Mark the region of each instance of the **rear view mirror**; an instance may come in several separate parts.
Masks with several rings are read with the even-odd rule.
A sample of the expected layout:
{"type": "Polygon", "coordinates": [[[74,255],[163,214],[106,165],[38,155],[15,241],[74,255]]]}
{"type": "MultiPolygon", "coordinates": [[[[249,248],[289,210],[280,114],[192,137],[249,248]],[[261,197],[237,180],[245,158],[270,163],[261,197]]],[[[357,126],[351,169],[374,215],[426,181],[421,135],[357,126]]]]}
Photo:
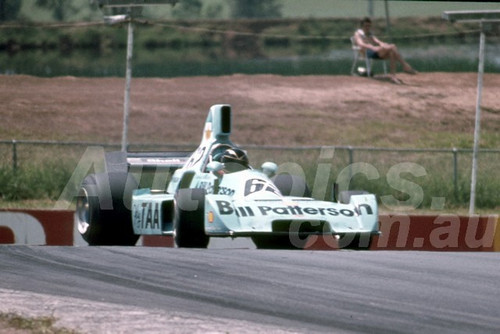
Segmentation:
{"type": "Polygon", "coordinates": [[[216,173],[224,169],[225,167],[226,166],[222,163],[217,161],[211,161],[207,166],[207,171],[214,173],[216,173]]]}
{"type": "Polygon", "coordinates": [[[262,172],[268,176],[270,178],[274,176],[277,172],[278,170],[278,165],[277,167],[276,163],[270,162],[264,162],[261,166],[262,172]]]}

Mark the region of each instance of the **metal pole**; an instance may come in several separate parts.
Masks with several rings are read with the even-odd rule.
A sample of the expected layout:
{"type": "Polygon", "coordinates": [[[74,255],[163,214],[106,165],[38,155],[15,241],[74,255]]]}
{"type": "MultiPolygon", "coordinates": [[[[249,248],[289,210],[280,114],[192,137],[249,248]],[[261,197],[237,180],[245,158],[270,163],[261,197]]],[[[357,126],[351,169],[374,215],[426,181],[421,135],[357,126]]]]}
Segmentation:
{"type": "Polygon", "coordinates": [[[385,0],[385,7],[386,25],[386,33],[389,37],[389,40],[392,40],[391,33],[390,16],[389,11],[389,7],[388,0],[385,0]]]}
{"type": "Polygon", "coordinates": [[[368,13],[369,17],[374,17],[374,5],[373,0],[368,0],[368,13]]]}
{"type": "Polygon", "coordinates": [[[133,40],[133,25],[132,18],[129,18],[128,26],[127,43],[126,68],[126,78],[124,98],[124,107],[123,122],[122,143],[121,150],[126,153],[128,144],[127,139],[129,118],[130,100],[130,89],[132,70],[132,62],[133,40]]]}
{"type": "Polygon", "coordinates": [[[348,146],[349,162],[349,179],[352,179],[352,168],[354,161],[354,159],[353,154],[354,154],[353,150],[354,150],[352,146],[348,146]]]}
{"type": "Polygon", "coordinates": [[[12,141],[12,160],[13,172],[15,176],[17,173],[18,162],[17,161],[17,142],[14,138],[12,141]]]}
{"type": "Polygon", "coordinates": [[[457,155],[458,151],[457,148],[454,147],[452,151],[453,155],[453,176],[454,192],[455,200],[459,199],[458,198],[458,159],[457,155]]]}
{"type": "Polygon", "coordinates": [[[484,65],[485,34],[484,29],[484,25],[482,21],[480,24],[481,29],[480,38],[479,58],[478,79],[477,89],[476,112],[475,120],[474,141],[472,163],[471,185],[470,200],[469,211],[469,215],[473,215],[475,211],[475,205],[476,189],[477,177],[478,153],[480,137],[480,129],[481,107],[481,101],[483,81],[484,65]]]}

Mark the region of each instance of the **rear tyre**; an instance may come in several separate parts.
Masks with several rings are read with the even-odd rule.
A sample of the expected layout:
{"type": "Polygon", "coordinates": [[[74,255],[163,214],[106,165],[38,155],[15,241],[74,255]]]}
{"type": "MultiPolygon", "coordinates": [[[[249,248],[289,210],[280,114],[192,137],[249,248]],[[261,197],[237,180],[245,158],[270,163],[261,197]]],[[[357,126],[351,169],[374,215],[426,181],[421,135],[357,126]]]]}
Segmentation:
{"type": "Polygon", "coordinates": [[[178,247],[193,248],[207,248],[209,241],[209,237],[205,234],[204,223],[204,213],[205,193],[205,189],[179,189],[175,196],[174,238],[178,247]]]}
{"type": "Polygon", "coordinates": [[[131,203],[132,193],[138,186],[137,182],[133,176],[127,173],[104,173],[102,174],[91,174],[84,179],[77,197],[76,212],[77,227],[84,240],[90,245],[115,245],[134,246],[140,236],[134,234],[133,230],[131,212],[131,203]]]}

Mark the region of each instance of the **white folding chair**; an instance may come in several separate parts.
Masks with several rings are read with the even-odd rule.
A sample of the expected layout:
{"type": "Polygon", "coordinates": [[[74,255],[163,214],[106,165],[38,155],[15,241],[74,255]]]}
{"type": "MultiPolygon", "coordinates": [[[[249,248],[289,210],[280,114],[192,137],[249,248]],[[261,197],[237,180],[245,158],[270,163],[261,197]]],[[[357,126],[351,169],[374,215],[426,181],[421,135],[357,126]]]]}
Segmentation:
{"type": "MultiPolygon", "coordinates": [[[[353,62],[351,70],[351,75],[354,75],[358,64],[358,62],[362,61],[366,67],[366,73],[369,78],[372,74],[373,59],[368,57],[365,49],[364,53],[357,44],[354,36],[350,37],[353,54],[353,62]]],[[[382,64],[383,66],[384,74],[387,75],[387,66],[385,60],[381,59],[382,64]]]]}

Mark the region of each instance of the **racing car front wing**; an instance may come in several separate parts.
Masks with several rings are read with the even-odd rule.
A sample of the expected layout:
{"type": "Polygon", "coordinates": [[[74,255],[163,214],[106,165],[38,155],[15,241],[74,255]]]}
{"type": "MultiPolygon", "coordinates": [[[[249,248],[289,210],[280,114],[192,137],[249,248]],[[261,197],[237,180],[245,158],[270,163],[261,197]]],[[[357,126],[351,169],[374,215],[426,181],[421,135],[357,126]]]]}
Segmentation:
{"type": "Polygon", "coordinates": [[[210,236],[252,236],[258,234],[283,235],[292,233],[307,234],[322,234],[335,235],[358,234],[378,234],[378,214],[375,196],[371,194],[353,195],[349,204],[345,204],[301,198],[286,197],[274,200],[239,200],[223,195],[207,195],[205,203],[205,233],[210,236]]]}

